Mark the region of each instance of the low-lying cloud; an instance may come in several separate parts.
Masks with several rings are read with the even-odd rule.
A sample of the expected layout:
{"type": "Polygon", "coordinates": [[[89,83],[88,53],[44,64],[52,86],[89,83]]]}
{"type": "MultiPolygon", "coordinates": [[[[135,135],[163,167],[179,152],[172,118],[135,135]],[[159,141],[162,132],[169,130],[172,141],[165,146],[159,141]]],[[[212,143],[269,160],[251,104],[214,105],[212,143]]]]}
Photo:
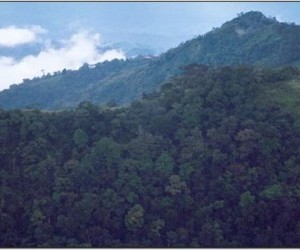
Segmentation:
{"type": "Polygon", "coordinates": [[[26,28],[20,28],[13,26],[8,26],[10,27],[0,28],[0,46],[3,47],[14,47],[25,44],[35,42],[38,40],[40,34],[43,34],[47,32],[47,31],[39,26],[33,26],[26,28]]]}
{"type": "Polygon", "coordinates": [[[41,52],[36,55],[28,55],[20,60],[16,60],[11,57],[0,57],[0,90],[6,89],[12,84],[16,84],[20,83],[25,79],[30,79],[45,74],[63,70],[65,68],[74,70],[80,68],[84,63],[93,64],[108,60],[119,59],[125,59],[125,55],[122,51],[113,49],[102,52],[99,51],[100,39],[100,35],[97,33],[93,34],[86,31],[82,31],[72,35],[68,40],[61,41],[61,45],[59,48],[52,46],[51,42],[45,40],[45,47],[41,52]]]}

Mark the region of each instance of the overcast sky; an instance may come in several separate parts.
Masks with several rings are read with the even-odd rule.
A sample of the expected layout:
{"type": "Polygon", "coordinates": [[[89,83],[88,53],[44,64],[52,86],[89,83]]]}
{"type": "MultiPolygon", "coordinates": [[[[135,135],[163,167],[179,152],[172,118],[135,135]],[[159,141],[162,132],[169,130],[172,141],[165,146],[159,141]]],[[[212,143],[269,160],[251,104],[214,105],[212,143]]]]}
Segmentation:
{"type": "Polygon", "coordinates": [[[112,49],[105,52],[98,48],[109,42],[127,42],[144,44],[154,48],[164,50],[173,47],[186,40],[209,31],[214,27],[218,27],[223,23],[236,17],[238,13],[254,10],[263,12],[267,16],[277,17],[278,21],[300,23],[300,2],[193,2],[96,2],[38,2],[0,2],[0,90],[7,88],[11,83],[20,83],[23,79],[42,75],[42,70],[47,73],[65,69],[77,69],[84,63],[94,63],[117,58],[126,58],[121,50],[112,49]]]}

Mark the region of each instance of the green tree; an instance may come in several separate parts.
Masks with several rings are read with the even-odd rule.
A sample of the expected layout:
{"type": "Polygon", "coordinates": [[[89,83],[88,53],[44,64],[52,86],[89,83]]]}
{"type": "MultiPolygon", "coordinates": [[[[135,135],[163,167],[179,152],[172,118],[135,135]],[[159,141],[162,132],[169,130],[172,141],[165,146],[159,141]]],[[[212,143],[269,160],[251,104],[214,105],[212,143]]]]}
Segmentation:
{"type": "Polygon", "coordinates": [[[169,179],[169,185],[166,186],[165,191],[168,193],[172,194],[173,196],[182,192],[187,192],[189,191],[187,187],[187,185],[185,181],[181,181],[180,176],[176,175],[171,175],[169,179]]]}
{"type": "Polygon", "coordinates": [[[170,176],[173,171],[174,167],[174,160],[166,153],[162,153],[159,157],[156,162],[156,168],[159,172],[161,174],[164,176],[170,176]]]}
{"type": "Polygon", "coordinates": [[[261,197],[272,200],[275,199],[276,199],[282,196],[283,194],[283,190],[280,184],[276,184],[269,186],[264,189],[260,194],[261,197]]]}
{"type": "Polygon", "coordinates": [[[86,147],[86,145],[88,141],[88,137],[86,133],[81,129],[76,129],[73,136],[73,139],[76,145],[79,149],[82,149],[85,145],[86,147]]]}
{"type": "Polygon", "coordinates": [[[143,225],[144,223],[144,211],[143,207],[139,204],[135,204],[134,206],[129,209],[126,215],[125,219],[125,223],[128,230],[133,231],[140,229],[143,225]]]}
{"type": "Polygon", "coordinates": [[[121,149],[119,145],[113,140],[105,137],[95,143],[95,145],[92,150],[92,155],[94,159],[97,162],[102,164],[108,167],[112,167],[111,166],[119,161],[121,154],[121,149]]]}
{"type": "Polygon", "coordinates": [[[246,209],[250,206],[254,204],[255,200],[255,197],[248,191],[245,192],[240,195],[240,200],[239,205],[242,209],[246,209]]]}

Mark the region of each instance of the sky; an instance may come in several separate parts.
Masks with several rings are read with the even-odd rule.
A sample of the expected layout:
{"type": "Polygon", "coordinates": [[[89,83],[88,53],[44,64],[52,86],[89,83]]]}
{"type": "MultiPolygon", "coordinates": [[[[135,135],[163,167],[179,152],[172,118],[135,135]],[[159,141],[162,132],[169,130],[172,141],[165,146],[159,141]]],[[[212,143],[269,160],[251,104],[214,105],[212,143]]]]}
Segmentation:
{"type": "Polygon", "coordinates": [[[300,25],[300,2],[0,2],[0,90],[6,89],[12,84],[20,84],[23,80],[65,69],[77,69],[85,63],[92,64],[114,59],[126,59],[125,53],[119,48],[107,48],[107,44],[123,42],[149,47],[156,51],[161,52],[176,46],[185,41],[207,32],[236,17],[238,13],[254,10],[263,12],[266,16],[275,17],[282,22],[293,22],[300,25]]]}

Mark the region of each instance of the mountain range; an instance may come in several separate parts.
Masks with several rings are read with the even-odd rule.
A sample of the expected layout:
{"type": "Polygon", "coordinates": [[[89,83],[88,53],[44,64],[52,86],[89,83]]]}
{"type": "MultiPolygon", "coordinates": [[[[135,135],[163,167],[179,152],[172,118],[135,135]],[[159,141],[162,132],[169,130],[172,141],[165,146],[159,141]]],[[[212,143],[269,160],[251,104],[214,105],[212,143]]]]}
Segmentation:
{"type": "Polygon", "coordinates": [[[1,103],[8,108],[20,107],[26,109],[0,110],[0,247],[119,247],[182,247],[186,248],[213,247],[300,247],[300,184],[300,75],[297,39],[299,32],[299,26],[281,23],[258,12],[250,12],[239,16],[221,27],[187,42],[157,57],[140,57],[124,60],[115,60],[94,65],[85,64],[77,71],[66,70],[24,82],[1,93],[1,103]],[[130,103],[127,107],[115,105],[130,103]]]}
{"type": "Polygon", "coordinates": [[[78,70],[64,70],[55,74],[29,80],[24,80],[20,85],[13,85],[8,89],[0,92],[0,107],[4,109],[12,109],[17,108],[26,109],[60,110],[73,107],[83,101],[89,101],[96,104],[104,104],[112,101],[118,104],[125,105],[140,97],[145,93],[150,93],[158,89],[170,77],[181,73],[183,65],[196,64],[203,64],[216,66],[221,65],[246,65],[269,66],[300,65],[300,27],[294,24],[282,23],[273,18],[269,18],[259,12],[252,11],[247,13],[241,13],[234,19],[225,23],[220,27],[181,44],[177,47],[169,50],[157,57],[142,56],[125,60],[115,60],[94,65],[84,65],[78,70]]]}

